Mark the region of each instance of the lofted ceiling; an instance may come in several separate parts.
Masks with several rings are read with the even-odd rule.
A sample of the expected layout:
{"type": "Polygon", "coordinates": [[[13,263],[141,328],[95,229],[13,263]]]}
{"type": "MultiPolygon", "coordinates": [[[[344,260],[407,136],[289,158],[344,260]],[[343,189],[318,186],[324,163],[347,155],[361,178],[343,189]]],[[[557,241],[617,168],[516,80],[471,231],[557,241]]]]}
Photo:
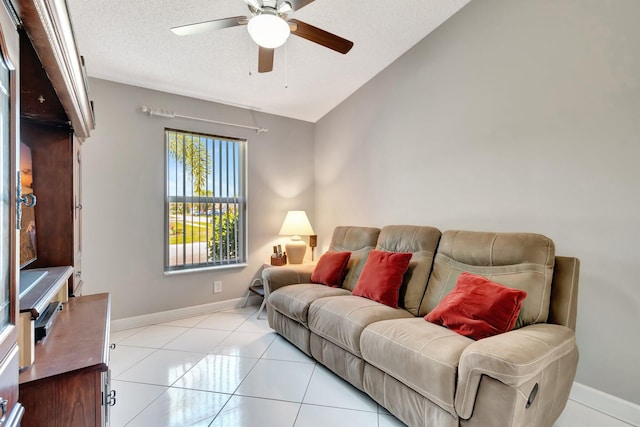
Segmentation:
{"type": "Polygon", "coordinates": [[[245,26],[231,28],[188,36],[177,36],[170,31],[171,27],[210,20],[249,14],[246,2],[240,0],[67,0],[78,47],[85,59],[88,76],[241,107],[311,122],[317,121],[464,6],[471,0],[317,0],[289,16],[353,41],[355,45],[348,54],[343,55],[296,36],[290,36],[286,44],[275,51],[274,70],[269,73],[257,73],[258,48],[251,42],[245,26]]]}

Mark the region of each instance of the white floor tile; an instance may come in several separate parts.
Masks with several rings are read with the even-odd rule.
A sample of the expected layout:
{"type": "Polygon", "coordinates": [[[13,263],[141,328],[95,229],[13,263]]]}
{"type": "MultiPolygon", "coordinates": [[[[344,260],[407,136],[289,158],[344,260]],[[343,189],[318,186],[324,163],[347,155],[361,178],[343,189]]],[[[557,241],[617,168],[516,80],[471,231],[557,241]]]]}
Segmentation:
{"type": "Polygon", "coordinates": [[[230,335],[231,331],[226,331],[207,329],[191,328],[164,346],[163,348],[184,351],[207,353],[211,351],[230,335]]]}
{"type": "Polygon", "coordinates": [[[379,414],[379,422],[378,426],[381,427],[406,427],[406,425],[392,415],[379,414]]]}
{"type": "Polygon", "coordinates": [[[306,363],[291,362],[283,361],[260,359],[238,388],[235,394],[246,396],[257,397],[296,402],[301,402],[314,369],[314,365],[306,363]]]}
{"type": "Polygon", "coordinates": [[[238,396],[233,396],[219,414],[214,420],[210,427],[293,427],[300,405],[295,403],[238,396]]]}
{"type": "Polygon", "coordinates": [[[110,361],[109,366],[111,370],[111,377],[116,379],[124,372],[147,357],[151,354],[156,351],[156,349],[143,347],[134,347],[118,344],[114,349],[110,351],[110,361]]]}
{"type": "MultiPolygon", "coordinates": [[[[150,326],[113,332],[109,340],[117,345],[111,353],[112,387],[116,392],[117,403],[111,410],[111,427],[131,426],[210,425],[214,427],[295,427],[313,427],[317,426],[406,427],[402,423],[364,394],[307,356],[287,341],[270,330],[266,320],[256,318],[257,305],[150,326]]],[[[570,400],[565,410],[553,427],[632,427],[628,424],[570,400]]]]}
{"type": "Polygon", "coordinates": [[[119,380],[159,385],[170,386],[196,364],[205,357],[205,354],[161,349],[156,351],[140,362],[120,375],[119,380]]]}
{"type": "Polygon", "coordinates": [[[378,422],[378,416],[376,413],[336,408],[316,406],[303,404],[296,420],[295,427],[334,427],[377,426],[378,422]]]}
{"type": "Polygon", "coordinates": [[[312,377],[306,394],[304,398],[304,403],[318,405],[327,406],[373,412],[377,413],[378,409],[377,403],[364,393],[360,391],[321,365],[317,365],[312,377]]]}
{"type": "Polygon", "coordinates": [[[268,325],[268,321],[265,316],[258,320],[255,314],[243,323],[236,329],[237,331],[246,332],[267,333],[274,332],[272,328],[268,325]]]}
{"type": "Polygon", "coordinates": [[[260,358],[271,344],[276,337],[276,333],[264,334],[239,332],[235,332],[228,337],[210,352],[214,354],[236,356],[241,357],[260,358]]]}
{"type": "Polygon", "coordinates": [[[554,425],[554,427],[573,427],[577,426],[584,427],[630,427],[631,425],[608,416],[576,402],[569,400],[565,409],[554,425]]]}
{"type": "Polygon", "coordinates": [[[141,330],[120,341],[120,344],[125,345],[143,347],[160,348],[188,330],[188,328],[174,327],[170,326],[152,325],[141,330]]]}
{"type": "Polygon", "coordinates": [[[389,411],[385,408],[380,405],[378,405],[378,413],[380,414],[387,415],[391,415],[389,411]]]}
{"type": "Polygon", "coordinates": [[[248,305],[245,307],[239,307],[223,311],[225,313],[232,313],[247,314],[251,315],[256,314],[260,306],[258,305],[248,305]]]}
{"type": "Polygon", "coordinates": [[[147,328],[145,327],[141,327],[139,328],[128,329],[124,330],[115,332],[111,332],[110,337],[110,343],[119,343],[123,340],[136,333],[145,329],[147,328]]]}
{"type": "Polygon", "coordinates": [[[241,324],[251,317],[251,314],[234,313],[224,312],[218,312],[209,316],[195,326],[195,327],[221,330],[232,331],[236,330],[241,324]]]}
{"type": "Polygon", "coordinates": [[[281,360],[315,364],[315,361],[285,339],[278,335],[276,338],[266,351],[262,357],[264,359],[281,360]]]}
{"type": "Polygon", "coordinates": [[[178,427],[188,426],[207,427],[222,408],[231,396],[223,394],[194,390],[170,388],[160,396],[129,423],[127,427],[144,427],[155,426],[178,427]]]}
{"type": "Polygon", "coordinates": [[[142,411],[158,397],[167,390],[167,387],[146,384],[142,384],[113,380],[111,383],[111,389],[116,391],[116,404],[110,408],[110,426],[124,426],[132,419],[142,411]]]}
{"type": "Polygon", "coordinates": [[[199,362],[182,377],[174,383],[173,387],[178,387],[224,393],[233,394],[242,381],[255,365],[258,359],[234,357],[235,356],[211,355],[207,355],[204,359],[199,362]]]}
{"type": "Polygon", "coordinates": [[[211,314],[204,314],[206,315],[195,316],[168,322],[161,323],[160,325],[167,326],[189,327],[193,327],[204,320],[208,318],[211,314]]]}

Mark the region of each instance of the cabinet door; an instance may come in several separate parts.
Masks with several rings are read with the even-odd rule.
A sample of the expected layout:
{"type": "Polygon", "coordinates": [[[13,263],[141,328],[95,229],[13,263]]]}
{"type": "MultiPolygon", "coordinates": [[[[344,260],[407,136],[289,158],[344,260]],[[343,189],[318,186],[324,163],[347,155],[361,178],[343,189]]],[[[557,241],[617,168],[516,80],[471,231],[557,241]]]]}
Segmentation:
{"type": "Polygon", "coordinates": [[[82,184],[82,173],[81,144],[77,137],[73,136],[73,159],[74,163],[73,174],[74,209],[73,228],[74,241],[73,245],[74,257],[74,264],[73,289],[69,290],[71,295],[78,296],[82,296],[82,287],[83,283],[82,274],[82,184]]]}
{"type": "Polygon", "coordinates": [[[0,419],[16,423],[15,413],[22,407],[17,403],[18,393],[17,346],[17,270],[17,237],[16,196],[18,155],[17,150],[17,91],[18,83],[17,62],[19,58],[19,41],[15,22],[11,17],[4,2],[0,2],[0,246],[0,419]]]}
{"type": "Polygon", "coordinates": [[[12,122],[13,107],[12,102],[12,72],[9,62],[6,57],[6,43],[2,33],[0,59],[0,167],[0,241],[2,246],[0,252],[0,336],[2,336],[5,329],[11,325],[11,302],[12,297],[11,292],[14,286],[16,269],[14,264],[15,260],[16,222],[13,222],[15,206],[13,193],[16,187],[16,181],[14,177],[16,173],[15,139],[13,134],[15,127],[12,122]]]}

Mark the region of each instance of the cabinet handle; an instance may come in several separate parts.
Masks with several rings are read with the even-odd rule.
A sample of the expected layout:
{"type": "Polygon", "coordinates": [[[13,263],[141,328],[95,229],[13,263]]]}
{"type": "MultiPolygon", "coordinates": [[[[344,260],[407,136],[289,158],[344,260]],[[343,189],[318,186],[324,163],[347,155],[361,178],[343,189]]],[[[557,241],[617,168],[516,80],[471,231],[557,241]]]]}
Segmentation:
{"type": "Polygon", "coordinates": [[[7,408],[8,400],[0,397],[0,422],[4,422],[6,418],[7,408]]]}
{"type": "Polygon", "coordinates": [[[37,202],[36,196],[32,193],[24,194],[22,193],[21,176],[21,172],[17,172],[17,184],[16,191],[17,195],[16,200],[16,229],[21,230],[22,204],[26,207],[34,207],[37,202]]]}
{"type": "Polygon", "coordinates": [[[76,204],[75,208],[78,209],[82,209],[83,205],[82,207],[82,204],[76,204]]]}
{"type": "Polygon", "coordinates": [[[111,343],[113,344],[110,344],[109,348],[112,350],[114,350],[116,348],[116,344],[115,343],[111,343]]]}
{"type": "Polygon", "coordinates": [[[75,275],[76,277],[80,277],[81,275],[81,271],[79,270],[77,271],[76,271],[75,275]]]}

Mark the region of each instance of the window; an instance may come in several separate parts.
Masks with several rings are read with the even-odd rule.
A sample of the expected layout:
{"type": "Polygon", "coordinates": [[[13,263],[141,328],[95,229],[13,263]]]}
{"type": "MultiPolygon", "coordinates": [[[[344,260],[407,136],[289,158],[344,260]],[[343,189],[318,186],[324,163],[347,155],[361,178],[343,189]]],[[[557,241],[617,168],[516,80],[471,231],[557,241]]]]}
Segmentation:
{"type": "Polygon", "coordinates": [[[236,139],[169,129],[165,129],[166,155],[165,230],[165,272],[247,264],[246,237],[247,223],[246,204],[246,141],[236,139]]]}

